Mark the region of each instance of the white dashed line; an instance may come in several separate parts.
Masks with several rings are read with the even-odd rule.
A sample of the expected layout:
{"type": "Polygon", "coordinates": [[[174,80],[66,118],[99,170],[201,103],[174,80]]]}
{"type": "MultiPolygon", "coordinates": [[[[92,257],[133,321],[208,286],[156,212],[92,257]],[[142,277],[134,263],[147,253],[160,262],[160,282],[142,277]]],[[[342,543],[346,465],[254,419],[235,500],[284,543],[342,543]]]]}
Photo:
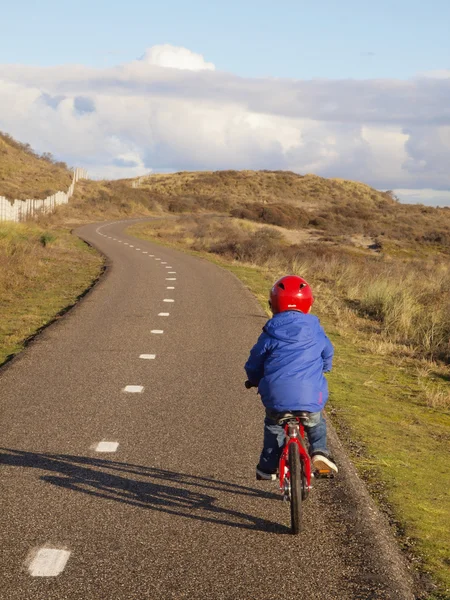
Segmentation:
{"type": "Polygon", "coordinates": [[[131,248],[134,248],[134,245],[129,244],[130,249],[131,248]]]}
{"type": "Polygon", "coordinates": [[[28,569],[31,576],[36,577],[53,577],[59,575],[64,569],[70,555],[70,551],[66,550],[51,548],[40,548],[37,552],[28,569]]]}
{"type": "Polygon", "coordinates": [[[166,281],[176,281],[176,278],[166,278],[166,281]]]}
{"type": "Polygon", "coordinates": [[[167,264],[167,262],[163,261],[162,260],[161,264],[167,264]]]}
{"type": "Polygon", "coordinates": [[[151,330],[151,333],[156,334],[162,334],[164,333],[163,330],[151,330]]]}
{"type": "Polygon", "coordinates": [[[164,267],[167,269],[171,269],[173,267],[169,266],[164,267]]]}
{"type": "Polygon", "coordinates": [[[154,354],[141,354],[139,357],[140,359],[151,360],[155,359],[156,357],[156,355],[154,354]]]}
{"type": "Polygon", "coordinates": [[[143,254],[148,254],[148,251],[143,251],[143,254]]]}
{"type": "Polygon", "coordinates": [[[140,248],[136,248],[136,251],[140,251],[140,248]]]}
{"type": "Polygon", "coordinates": [[[123,390],[124,392],[131,393],[139,393],[143,392],[144,388],[143,386],[137,385],[127,385],[123,390]]]}
{"type": "Polygon", "coordinates": [[[174,271],[168,271],[168,274],[176,274],[176,272],[174,271]]]}
{"type": "Polygon", "coordinates": [[[118,442],[114,442],[102,441],[103,442],[99,442],[95,449],[96,452],[112,453],[117,451],[119,444],[118,442]]]}
{"type": "Polygon", "coordinates": [[[120,243],[122,243],[122,241],[120,240],[117,241],[120,243]]]}
{"type": "Polygon", "coordinates": [[[158,316],[165,316],[163,317],[169,316],[169,313],[165,312],[160,312],[162,313],[158,313],[158,316]]]}
{"type": "Polygon", "coordinates": [[[162,259],[160,258],[155,258],[156,261],[160,261],[162,259]]]}
{"type": "Polygon", "coordinates": [[[163,302],[170,303],[172,303],[176,300],[172,299],[164,299],[163,302]]]}
{"type": "Polygon", "coordinates": [[[126,242],[124,242],[125,245],[130,245],[126,242]]]}
{"type": "Polygon", "coordinates": [[[155,256],[151,254],[147,255],[150,257],[154,257],[155,256]]]}
{"type": "Polygon", "coordinates": [[[171,290],[175,289],[175,287],[173,286],[167,286],[166,289],[171,290]]]}

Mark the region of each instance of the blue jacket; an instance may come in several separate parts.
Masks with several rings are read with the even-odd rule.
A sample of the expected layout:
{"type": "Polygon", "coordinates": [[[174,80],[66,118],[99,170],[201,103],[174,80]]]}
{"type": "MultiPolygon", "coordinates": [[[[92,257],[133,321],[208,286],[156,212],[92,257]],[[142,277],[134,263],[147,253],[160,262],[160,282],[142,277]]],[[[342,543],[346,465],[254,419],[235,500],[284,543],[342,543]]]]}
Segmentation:
{"type": "Polygon", "coordinates": [[[278,412],[289,410],[301,410],[316,412],[322,410],[328,398],[328,385],[323,373],[331,370],[334,349],[316,316],[295,311],[286,311],[275,315],[266,324],[258,340],[251,352],[245,367],[248,379],[257,386],[265,407],[278,412]]]}

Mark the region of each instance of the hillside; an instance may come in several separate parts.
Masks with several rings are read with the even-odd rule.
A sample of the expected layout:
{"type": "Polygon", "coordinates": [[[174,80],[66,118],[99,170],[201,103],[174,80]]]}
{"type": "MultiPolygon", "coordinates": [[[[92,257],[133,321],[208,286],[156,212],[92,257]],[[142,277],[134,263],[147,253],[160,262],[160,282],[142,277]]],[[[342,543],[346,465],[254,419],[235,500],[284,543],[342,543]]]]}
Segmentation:
{"type": "Polygon", "coordinates": [[[279,171],[220,171],[216,172],[185,172],[167,175],[152,175],[144,179],[134,195],[142,197],[144,190],[150,194],[148,200],[156,201],[171,212],[217,211],[257,222],[310,232],[324,241],[355,242],[355,236],[367,236],[378,248],[390,241],[402,248],[420,245],[445,251],[450,250],[450,209],[400,204],[390,192],[381,192],[361,183],[279,171]]]}
{"type": "Polygon", "coordinates": [[[60,162],[55,162],[49,154],[38,155],[27,145],[16,141],[8,135],[0,132],[0,196],[4,196],[10,199],[25,199],[30,198],[43,199],[58,191],[66,191],[72,182],[72,174],[65,164],[60,162]]]}

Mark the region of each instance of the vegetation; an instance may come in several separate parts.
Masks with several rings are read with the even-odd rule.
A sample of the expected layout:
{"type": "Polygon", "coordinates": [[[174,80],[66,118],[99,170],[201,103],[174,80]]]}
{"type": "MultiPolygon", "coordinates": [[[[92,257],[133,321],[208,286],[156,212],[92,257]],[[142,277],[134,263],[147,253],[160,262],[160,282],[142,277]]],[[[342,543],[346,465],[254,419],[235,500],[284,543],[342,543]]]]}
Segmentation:
{"type": "Polygon", "coordinates": [[[387,243],[398,247],[402,252],[416,252],[418,242],[423,246],[423,252],[443,251],[450,252],[450,209],[400,204],[391,192],[380,192],[361,183],[279,171],[220,171],[222,172],[178,173],[171,175],[152,175],[144,179],[139,191],[146,190],[152,199],[173,212],[198,212],[204,210],[220,212],[256,221],[291,228],[312,229],[323,242],[354,243],[354,237],[364,235],[373,246],[380,248],[387,243]]]}
{"type": "Polygon", "coordinates": [[[67,167],[65,163],[54,161],[52,156],[48,152],[39,157],[27,144],[22,144],[16,141],[8,135],[0,132],[0,196],[4,196],[12,200],[17,199],[23,200],[28,198],[43,199],[59,191],[67,191],[72,181],[72,173],[67,167]]]}

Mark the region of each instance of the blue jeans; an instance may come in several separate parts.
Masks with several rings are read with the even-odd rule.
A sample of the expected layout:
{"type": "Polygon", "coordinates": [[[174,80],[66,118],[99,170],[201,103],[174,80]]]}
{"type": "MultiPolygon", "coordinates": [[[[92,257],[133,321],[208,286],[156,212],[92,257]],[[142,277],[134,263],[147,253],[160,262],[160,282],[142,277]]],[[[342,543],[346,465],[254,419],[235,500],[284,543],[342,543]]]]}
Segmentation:
{"type": "MultiPolygon", "coordinates": [[[[278,424],[267,415],[264,422],[264,440],[263,449],[259,461],[259,466],[263,471],[270,472],[274,472],[277,470],[281,453],[285,442],[285,435],[284,428],[278,424]]],[[[310,413],[310,424],[305,429],[309,443],[309,450],[310,454],[320,451],[328,455],[326,439],[327,430],[326,423],[321,411],[314,413],[310,413]]]]}

